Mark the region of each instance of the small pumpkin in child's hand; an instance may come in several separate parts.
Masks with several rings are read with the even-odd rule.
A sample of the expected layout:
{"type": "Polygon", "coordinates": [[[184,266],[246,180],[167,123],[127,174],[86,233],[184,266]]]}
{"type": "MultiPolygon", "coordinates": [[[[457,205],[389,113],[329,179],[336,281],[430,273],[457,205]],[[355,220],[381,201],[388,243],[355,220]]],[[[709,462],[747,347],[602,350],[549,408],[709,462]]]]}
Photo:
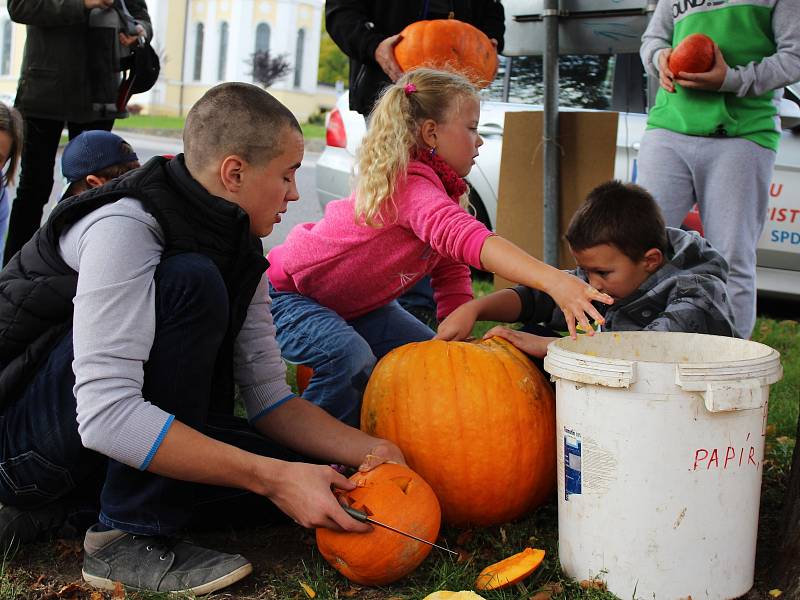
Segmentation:
{"type": "Polygon", "coordinates": [[[420,20],[410,24],[401,33],[401,38],[394,48],[395,59],[400,67],[405,71],[418,67],[425,67],[454,70],[459,72],[481,88],[488,86],[493,79],[497,66],[497,51],[489,38],[483,32],[472,25],[455,19],[420,20]]]}
{"type": "Polygon", "coordinates": [[[480,573],[476,581],[475,588],[481,590],[491,590],[503,588],[519,582],[532,573],[541,563],[545,555],[545,550],[529,548],[487,567],[480,573]]]}
{"type": "Polygon", "coordinates": [[[302,396],[310,381],[313,375],[313,370],[308,366],[300,363],[296,368],[296,380],[298,392],[298,395],[302,396]]]}
{"type": "Polygon", "coordinates": [[[674,48],[668,59],[668,66],[673,75],[677,77],[680,72],[691,73],[705,73],[713,68],[715,55],[714,49],[715,45],[713,40],[707,35],[700,33],[695,33],[687,36],[674,48]]]}
{"type": "MultiPolygon", "coordinates": [[[[416,473],[405,465],[385,463],[365,473],[358,472],[350,478],[358,487],[341,495],[349,506],[381,522],[431,542],[435,542],[440,528],[441,512],[437,498],[430,486],[416,473]]],[[[333,567],[353,582],[373,586],[389,584],[405,576],[418,567],[431,551],[431,546],[379,526],[373,526],[372,532],[364,533],[340,532],[322,528],[315,530],[318,550],[333,567]]]]}

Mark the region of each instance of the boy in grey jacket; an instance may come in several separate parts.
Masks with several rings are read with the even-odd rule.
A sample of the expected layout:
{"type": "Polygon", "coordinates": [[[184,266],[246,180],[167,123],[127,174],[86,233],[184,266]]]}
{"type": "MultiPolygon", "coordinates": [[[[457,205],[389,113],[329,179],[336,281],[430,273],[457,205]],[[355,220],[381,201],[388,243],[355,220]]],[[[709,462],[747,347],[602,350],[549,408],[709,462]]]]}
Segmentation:
{"type": "MultiPolygon", "coordinates": [[[[727,264],[720,254],[696,233],[665,227],[660,211],[649,193],[637,185],[611,181],[596,187],[573,217],[565,235],[578,267],[573,273],[614,298],[613,305],[596,305],[604,317],[603,329],[613,331],[676,331],[735,336],[732,311],[726,288],[727,264]]],[[[523,286],[516,286],[475,299],[458,308],[439,326],[438,339],[463,339],[469,335],[476,320],[489,320],[524,323],[521,331],[497,326],[485,335],[503,337],[531,356],[541,358],[556,332],[567,329],[563,314],[548,294],[523,286]]]]}

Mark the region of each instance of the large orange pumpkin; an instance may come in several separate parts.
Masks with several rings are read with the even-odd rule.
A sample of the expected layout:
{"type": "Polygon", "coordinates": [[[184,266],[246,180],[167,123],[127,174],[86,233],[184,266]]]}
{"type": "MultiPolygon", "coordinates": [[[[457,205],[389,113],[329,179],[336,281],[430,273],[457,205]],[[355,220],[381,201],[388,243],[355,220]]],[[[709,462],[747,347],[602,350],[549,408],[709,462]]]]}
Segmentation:
{"type": "Polygon", "coordinates": [[[441,503],[443,520],[454,525],[492,525],[515,519],[546,500],[554,489],[556,464],[555,407],[552,390],[544,377],[524,354],[503,339],[493,338],[478,343],[433,341],[407,344],[390,352],[375,366],[366,390],[361,411],[361,428],[368,433],[391,440],[401,448],[409,465],[431,485],[441,503]]]}
{"type": "MultiPolygon", "coordinates": [[[[381,522],[434,543],[440,529],[441,515],[439,503],[431,487],[416,473],[406,466],[397,464],[383,464],[366,473],[357,473],[350,478],[359,486],[344,495],[350,506],[381,522]]],[[[365,585],[385,585],[401,578],[413,571],[427,556],[433,547],[379,526],[374,526],[370,533],[349,533],[320,528],[315,531],[318,550],[330,564],[351,581],[365,585]]]]}
{"type": "Polygon", "coordinates": [[[469,24],[455,19],[419,20],[407,26],[401,33],[402,39],[395,45],[394,54],[400,67],[405,71],[417,67],[446,68],[462,73],[478,86],[487,87],[493,79],[497,66],[497,52],[489,39],[482,31],[469,24]]]}

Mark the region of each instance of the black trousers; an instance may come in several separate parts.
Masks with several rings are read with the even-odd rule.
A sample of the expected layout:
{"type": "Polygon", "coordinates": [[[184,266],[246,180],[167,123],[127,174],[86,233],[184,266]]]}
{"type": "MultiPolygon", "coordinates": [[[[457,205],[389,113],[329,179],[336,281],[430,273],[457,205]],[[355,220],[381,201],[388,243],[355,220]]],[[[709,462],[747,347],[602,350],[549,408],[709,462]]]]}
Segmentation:
{"type": "MultiPolygon", "coordinates": [[[[3,260],[5,265],[33,235],[40,226],[44,207],[47,203],[53,187],[53,175],[57,151],[63,129],[65,125],[65,121],[37,118],[24,118],[24,139],[21,157],[21,170],[17,194],[12,206],[3,260]]],[[[80,123],[66,122],[70,140],[87,130],[99,129],[110,131],[114,123],[113,119],[80,123]]]]}

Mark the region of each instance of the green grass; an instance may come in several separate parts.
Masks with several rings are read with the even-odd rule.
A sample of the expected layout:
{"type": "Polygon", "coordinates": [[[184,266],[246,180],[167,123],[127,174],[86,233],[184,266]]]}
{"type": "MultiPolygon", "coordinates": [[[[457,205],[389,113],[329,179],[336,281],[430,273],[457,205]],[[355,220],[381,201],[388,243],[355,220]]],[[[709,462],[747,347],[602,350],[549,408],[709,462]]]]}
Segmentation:
{"type": "MultiPolygon", "coordinates": [[[[115,122],[115,129],[145,131],[151,130],[156,131],[182,131],[186,117],[155,115],[132,115],[125,119],[121,119],[115,122]]],[[[324,125],[307,123],[301,125],[304,137],[308,139],[319,139],[325,137],[325,129],[324,125]]]]}
{"type": "Polygon", "coordinates": [[[326,131],[324,125],[311,123],[305,123],[300,126],[306,139],[321,139],[325,138],[326,131]]]}

